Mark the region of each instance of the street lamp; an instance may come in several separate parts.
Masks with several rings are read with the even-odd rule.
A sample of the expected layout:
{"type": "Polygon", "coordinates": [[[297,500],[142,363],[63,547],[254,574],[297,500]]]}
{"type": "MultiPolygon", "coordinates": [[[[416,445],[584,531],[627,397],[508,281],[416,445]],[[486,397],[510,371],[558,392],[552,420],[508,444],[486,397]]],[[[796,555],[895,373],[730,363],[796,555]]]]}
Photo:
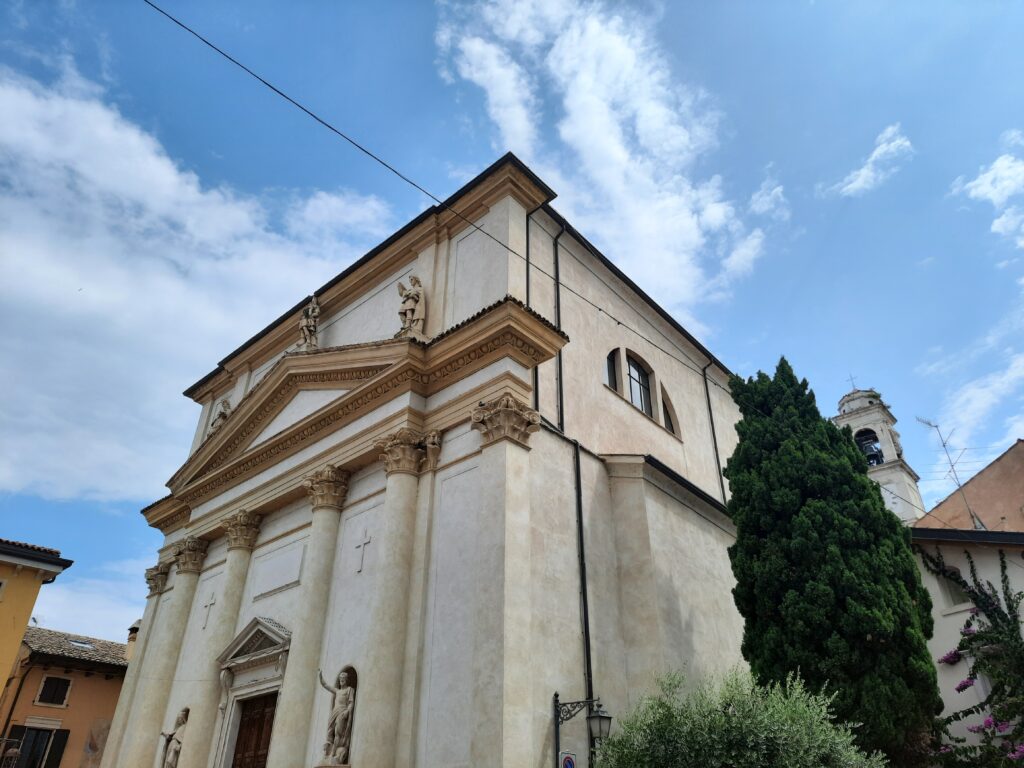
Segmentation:
{"type": "Polygon", "coordinates": [[[605,711],[598,698],[569,702],[560,702],[558,693],[556,691],[553,696],[554,731],[555,749],[555,767],[559,768],[560,738],[560,728],[561,724],[571,719],[586,707],[588,709],[587,722],[590,741],[590,753],[592,762],[595,743],[609,736],[612,716],[605,711]]]}

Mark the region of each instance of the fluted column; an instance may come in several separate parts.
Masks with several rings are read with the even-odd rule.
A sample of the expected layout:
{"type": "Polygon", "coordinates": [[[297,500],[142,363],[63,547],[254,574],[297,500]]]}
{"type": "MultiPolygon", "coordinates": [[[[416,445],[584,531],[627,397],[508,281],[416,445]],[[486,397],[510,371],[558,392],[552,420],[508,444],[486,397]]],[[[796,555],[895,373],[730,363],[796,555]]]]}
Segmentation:
{"type": "Polygon", "coordinates": [[[358,730],[353,738],[351,763],[362,768],[394,768],[397,743],[405,649],[406,627],[419,471],[427,453],[422,435],[410,429],[402,429],[376,444],[387,473],[385,504],[377,540],[378,548],[376,564],[378,577],[375,581],[375,598],[372,606],[364,668],[359,671],[360,698],[356,726],[358,730]]]}
{"type": "Polygon", "coordinates": [[[486,561],[492,563],[491,575],[475,587],[481,611],[477,618],[477,637],[483,638],[473,652],[473,710],[478,716],[470,734],[471,763],[512,767],[537,764],[533,732],[532,681],[524,671],[531,669],[531,548],[529,436],[539,429],[540,415],[508,394],[481,404],[471,413],[472,427],[483,435],[479,468],[480,484],[479,508],[482,525],[477,545],[486,561]]]}
{"type": "Polygon", "coordinates": [[[210,752],[214,749],[215,728],[221,692],[219,656],[233,639],[252,552],[259,532],[261,516],[242,510],[225,520],[225,530],[228,546],[220,596],[198,648],[189,657],[181,660],[190,673],[199,679],[193,698],[189,703],[190,711],[187,737],[183,742],[178,764],[180,768],[206,768],[210,752]]]}
{"type": "Polygon", "coordinates": [[[112,768],[118,764],[117,760],[120,752],[127,722],[131,713],[140,675],[147,658],[146,650],[158,612],[160,597],[164,590],[172,562],[164,562],[146,570],[145,576],[149,591],[132,658],[128,666],[102,756],[101,768],[112,768]]]}
{"type": "Polygon", "coordinates": [[[170,598],[160,609],[160,628],[147,643],[145,671],[140,680],[125,733],[124,745],[118,764],[124,768],[149,768],[156,758],[160,735],[185,630],[208,543],[195,537],[188,537],[177,544],[175,555],[176,570],[170,598]]]}
{"type": "Polygon", "coordinates": [[[308,768],[305,758],[321,651],[342,508],[348,488],[349,474],[329,464],[306,480],[306,485],[312,504],[312,523],[306,551],[307,566],[303,575],[300,595],[301,617],[293,628],[285,675],[278,701],[267,765],[276,768],[308,768]]]}

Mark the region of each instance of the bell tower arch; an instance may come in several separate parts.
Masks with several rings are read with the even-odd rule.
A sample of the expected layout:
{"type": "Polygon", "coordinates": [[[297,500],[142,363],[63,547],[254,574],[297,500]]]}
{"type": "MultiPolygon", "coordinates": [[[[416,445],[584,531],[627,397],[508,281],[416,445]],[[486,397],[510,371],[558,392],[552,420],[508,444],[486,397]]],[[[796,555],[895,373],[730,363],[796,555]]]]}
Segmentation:
{"type": "Polygon", "coordinates": [[[918,486],[919,476],[904,459],[902,446],[895,425],[897,420],[876,390],[853,389],[839,400],[838,415],[832,419],[840,427],[849,426],[853,433],[855,442],[867,459],[869,476],[881,486],[883,499],[887,507],[905,523],[910,524],[924,515],[924,505],[918,486]]]}

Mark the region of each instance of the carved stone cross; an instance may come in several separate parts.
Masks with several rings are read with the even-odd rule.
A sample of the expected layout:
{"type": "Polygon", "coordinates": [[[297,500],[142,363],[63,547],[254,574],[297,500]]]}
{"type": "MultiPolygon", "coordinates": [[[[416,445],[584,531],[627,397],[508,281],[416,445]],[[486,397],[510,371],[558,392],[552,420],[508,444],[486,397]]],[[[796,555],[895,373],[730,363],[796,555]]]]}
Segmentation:
{"type": "Polygon", "coordinates": [[[356,572],[361,573],[363,569],[365,554],[367,546],[371,543],[372,537],[367,536],[367,530],[364,528],[363,540],[354,547],[360,551],[360,563],[356,572]]]}
{"type": "Polygon", "coordinates": [[[206,614],[204,618],[204,622],[201,629],[206,629],[212,607],[215,605],[215,593],[211,592],[207,602],[203,606],[206,610],[206,614]]]}

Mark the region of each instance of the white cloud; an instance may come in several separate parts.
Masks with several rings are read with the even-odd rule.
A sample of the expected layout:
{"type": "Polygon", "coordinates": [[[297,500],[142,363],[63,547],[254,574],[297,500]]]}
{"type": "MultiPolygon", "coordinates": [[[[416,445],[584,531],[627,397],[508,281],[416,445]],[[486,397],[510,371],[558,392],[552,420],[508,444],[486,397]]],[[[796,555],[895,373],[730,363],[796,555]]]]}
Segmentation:
{"type": "MultiPolygon", "coordinates": [[[[967,182],[962,176],[953,181],[952,190],[953,194],[966,194],[970,199],[990,202],[998,213],[991,226],[992,232],[1012,240],[1017,248],[1024,249],[1024,204],[1008,204],[1024,194],[1024,160],[1010,153],[1005,153],[996,158],[989,166],[980,168],[977,177],[967,182]]],[[[1009,150],[1018,145],[1024,146],[1024,137],[1019,130],[1005,131],[1000,142],[1009,150]]]]}
{"type": "Polygon", "coordinates": [[[55,581],[42,587],[32,612],[40,627],[124,643],[127,639],[129,627],[143,615],[147,590],[142,574],[154,562],[151,557],[101,563],[96,576],[84,578],[74,576],[73,569],[59,575],[55,581]]]}
{"type": "Polygon", "coordinates": [[[502,48],[479,37],[471,36],[460,39],[458,43],[457,70],[461,77],[481,87],[486,95],[488,115],[501,130],[503,148],[511,148],[527,159],[532,158],[536,136],[532,85],[526,72],[514,62],[502,48]]]}
{"type": "Polygon", "coordinates": [[[106,104],[99,87],[67,72],[51,86],[0,69],[0,113],[18,118],[0,120],[0,324],[0,372],[8,398],[0,414],[0,490],[33,493],[46,497],[149,500],[163,494],[162,484],[184,459],[198,415],[197,406],[174,394],[208,371],[215,360],[335,274],[391,226],[389,209],[379,199],[341,190],[294,197],[285,211],[270,200],[203,185],[198,177],[172,160],[157,140],[106,104]],[[284,232],[270,226],[278,213],[284,218],[284,232]]]}
{"type": "Polygon", "coordinates": [[[1008,129],[1001,134],[1000,139],[1000,143],[1003,148],[1008,150],[1018,146],[1024,146],[1024,133],[1019,129],[1008,129]]]}
{"type": "Polygon", "coordinates": [[[760,187],[751,197],[748,208],[752,213],[763,216],[768,216],[776,220],[783,221],[789,220],[791,214],[789,204],[784,192],[784,188],[770,173],[763,181],[760,187]]]}
{"type": "Polygon", "coordinates": [[[763,232],[752,238],[718,176],[699,178],[694,164],[716,146],[719,115],[702,89],[679,82],[657,41],[651,19],[622,7],[575,0],[541,1],[483,0],[441,4],[442,19],[436,37],[443,72],[456,71],[460,79],[484,89],[489,117],[503,143],[526,159],[560,194],[556,206],[658,301],[686,316],[708,293],[747,272],[763,247],[763,232]],[[552,121],[557,129],[554,135],[539,128],[552,121]]]}
{"type": "Polygon", "coordinates": [[[859,196],[876,188],[898,171],[903,161],[909,159],[914,151],[910,140],[902,134],[899,122],[886,127],[876,138],[875,147],[862,166],[852,171],[838,183],[829,188],[829,192],[848,197],[859,196]]]}

